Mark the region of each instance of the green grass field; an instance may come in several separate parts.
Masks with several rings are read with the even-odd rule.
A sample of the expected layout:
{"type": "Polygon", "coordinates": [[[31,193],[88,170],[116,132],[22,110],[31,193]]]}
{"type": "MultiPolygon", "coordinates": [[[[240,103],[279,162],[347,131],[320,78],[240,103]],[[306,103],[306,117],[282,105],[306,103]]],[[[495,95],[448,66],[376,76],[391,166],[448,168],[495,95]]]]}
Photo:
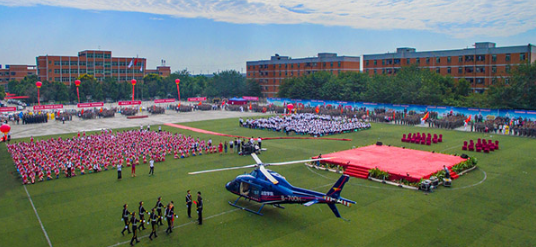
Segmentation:
{"type": "MultiPolygon", "coordinates": [[[[70,179],[62,178],[26,186],[44,227],[53,246],[96,246],[127,245],[131,236],[121,236],[123,224],[119,217],[124,203],[129,203],[129,210],[136,210],[139,201],[144,200],[146,209],[152,208],[158,196],[162,196],[164,203],[174,200],[179,218],[175,220],[176,229],[168,236],[163,225],[158,232],[159,237],[152,242],[146,237],[137,246],[381,246],[536,246],[536,200],[534,196],[536,167],[536,140],[518,137],[487,135],[486,138],[500,141],[500,150],[489,154],[468,152],[479,159],[478,169],[454,181],[452,188],[441,188],[430,194],[417,191],[406,190],[352,177],[342,192],[342,196],[358,202],[350,208],[339,205],[340,214],[350,222],[336,218],[326,205],[305,206],[288,204],[285,210],[267,206],[263,209],[264,216],[258,216],[229,206],[227,202],[237,198],[225,190],[224,185],[237,175],[251,170],[238,170],[188,176],[190,171],[254,164],[253,158],[231,154],[221,155],[215,154],[176,160],[168,156],[167,162],[155,164],[155,176],[148,176],[148,166],[139,166],[137,178],[131,178],[127,168],[123,180],[118,182],[115,170],[81,176],[70,179]],[[193,192],[202,191],[205,205],[203,226],[197,225],[187,218],[184,197],[187,189],[193,192]]],[[[268,150],[259,156],[265,162],[277,162],[310,158],[314,155],[369,145],[379,141],[388,144],[422,150],[460,154],[463,140],[482,138],[483,134],[380,124],[374,124],[370,130],[335,136],[342,138],[352,138],[351,142],[320,140],[267,140],[262,143],[268,150]],[[443,133],[444,143],[429,146],[401,143],[402,133],[417,132],[443,133]]],[[[49,246],[46,238],[4,145],[0,144],[0,246],[49,246]]],[[[287,178],[292,185],[326,192],[338,178],[338,174],[311,169],[301,164],[271,168],[287,178]]],[[[237,128],[237,119],[187,123],[186,125],[223,133],[259,137],[282,136],[273,132],[237,128]]],[[[223,137],[199,134],[163,126],[164,130],[189,134],[219,142],[223,137]]],[[[242,201],[242,205],[256,209],[259,205],[242,201]]],[[[139,236],[148,236],[151,230],[144,230],[139,236]]]]}

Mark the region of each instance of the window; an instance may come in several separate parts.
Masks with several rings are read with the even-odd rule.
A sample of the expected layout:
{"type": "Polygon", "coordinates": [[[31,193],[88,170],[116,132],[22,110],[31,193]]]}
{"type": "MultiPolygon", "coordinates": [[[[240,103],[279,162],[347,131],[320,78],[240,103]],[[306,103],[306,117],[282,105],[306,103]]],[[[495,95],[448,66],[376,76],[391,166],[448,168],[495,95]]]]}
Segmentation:
{"type": "Polygon", "coordinates": [[[298,62],[297,67],[300,68],[300,64],[298,62]]]}
{"type": "Polygon", "coordinates": [[[480,61],[481,63],[481,61],[485,61],[485,55],[477,55],[476,57],[476,61],[480,61]]]}
{"type": "Polygon", "coordinates": [[[465,57],[465,61],[468,62],[474,61],[474,56],[472,55],[466,55],[465,57]]]}
{"type": "Polygon", "coordinates": [[[385,69],[382,69],[382,74],[385,74],[385,69]]]}
{"type": "Polygon", "coordinates": [[[77,65],[78,64],[77,61],[72,61],[71,60],[70,65],[77,65]]]}
{"type": "Polygon", "coordinates": [[[451,63],[451,56],[448,56],[447,59],[447,63],[451,63]]]}
{"type": "Polygon", "coordinates": [[[341,62],[338,62],[338,67],[341,67],[341,62]]]}
{"type": "Polygon", "coordinates": [[[476,72],[479,73],[485,73],[485,67],[481,66],[477,67],[476,68],[476,72]]]}
{"type": "Polygon", "coordinates": [[[93,58],[94,56],[94,54],[92,53],[87,53],[87,58],[93,58]]]}
{"type": "Polygon", "coordinates": [[[104,54],[104,58],[111,58],[111,54],[104,54]]]}
{"type": "Polygon", "coordinates": [[[369,64],[369,60],[367,60],[366,63],[367,67],[369,64]]]}
{"type": "Polygon", "coordinates": [[[400,64],[401,60],[400,62],[400,59],[394,59],[394,62],[392,63],[396,64],[400,64]]]}
{"type": "Polygon", "coordinates": [[[57,66],[61,65],[60,64],[60,62],[58,61],[54,61],[54,65],[57,66]]]}
{"type": "Polygon", "coordinates": [[[430,57],[427,57],[426,60],[426,64],[429,64],[430,62],[430,57]]]}
{"type": "Polygon", "coordinates": [[[79,63],[80,66],[86,66],[86,62],[84,61],[85,62],[81,61],[79,63]]]}
{"type": "Polygon", "coordinates": [[[484,78],[476,78],[476,83],[479,84],[484,84],[484,80],[485,82],[484,78]]]}
{"type": "MultiPolygon", "coordinates": [[[[294,66],[294,64],[291,64],[291,68],[295,67],[294,66]]],[[[325,62],[324,65],[325,67],[325,62]]]]}
{"type": "Polygon", "coordinates": [[[491,68],[492,73],[496,73],[497,71],[497,67],[496,66],[492,66],[492,70],[491,68]]]}
{"type": "Polygon", "coordinates": [[[436,63],[440,63],[440,57],[436,57],[436,63]]]}
{"type": "Polygon", "coordinates": [[[462,67],[458,67],[458,74],[463,74],[463,68],[462,67]]]}
{"type": "Polygon", "coordinates": [[[473,73],[474,72],[474,68],[470,66],[466,66],[468,67],[465,67],[465,72],[468,73],[473,73]]]}
{"type": "Polygon", "coordinates": [[[406,64],[409,65],[410,63],[410,59],[408,57],[406,60],[406,64]]]}
{"type": "Polygon", "coordinates": [[[505,67],[505,71],[506,73],[510,73],[511,67],[510,69],[510,65],[506,65],[505,67]]]}
{"type": "Polygon", "coordinates": [[[385,60],[386,59],[382,60],[382,65],[385,65],[385,60]]]}
{"type": "Polygon", "coordinates": [[[451,67],[447,67],[447,74],[451,74],[451,67]]]}
{"type": "Polygon", "coordinates": [[[458,58],[458,62],[461,63],[463,62],[463,56],[459,56],[458,58]]]}
{"type": "Polygon", "coordinates": [[[60,69],[54,69],[54,73],[59,74],[60,73],[60,69]]]}
{"type": "Polygon", "coordinates": [[[520,61],[524,61],[526,58],[525,57],[525,53],[520,53],[520,61]]]}
{"type": "Polygon", "coordinates": [[[103,62],[101,61],[96,61],[95,64],[95,66],[103,66],[103,62]]]}
{"type": "Polygon", "coordinates": [[[438,67],[436,67],[436,73],[440,73],[440,68],[438,67]]]}
{"type": "Polygon", "coordinates": [[[506,54],[505,61],[507,61],[507,62],[511,60],[511,54],[506,54]]]}
{"type": "Polygon", "coordinates": [[[420,58],[416,58],[416,63],[419,64],[420,64],[420,58]]]}
{"type": "Polygon", "coordinates": [[[497,60],[497,55],[492,55],[492,62],[496,62],[497,60]]]}
{"type": "Polygon", "coordinates": [[[377,70],[375,68],[374,70],[374,74],[376,75],[377,74],[377,70]]]}
{"type": "Polygon", "coordinates": [[[506,85],[508,85],[510,81],[510,78],[505,78],[505,80],[504,80],[506,85]]]}
{"type": "Polygon", "coordinates": [[[374,64],[376,67],[377,63],[377,60],[374,60],[374,64]]]}

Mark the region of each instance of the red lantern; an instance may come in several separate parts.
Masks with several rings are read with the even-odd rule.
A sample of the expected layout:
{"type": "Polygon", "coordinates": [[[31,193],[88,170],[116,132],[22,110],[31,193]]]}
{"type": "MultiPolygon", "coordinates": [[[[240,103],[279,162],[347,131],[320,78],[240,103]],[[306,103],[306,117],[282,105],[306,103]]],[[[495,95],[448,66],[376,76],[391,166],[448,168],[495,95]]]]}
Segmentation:
{"type": "Polygon", "coordinates": [[[2,124],[4,125],[0,126],[0,131],[5,134],[9,133],[9,132],[11,128],[8,124],[2,124]]]}
{"type": "Polygon", "coordinates": [[[180,79],[176,79],[175,82],[178,86],[180,82],[180,79]]]}
{"type": "Polygon", "coordinates": [[[288,104],[287,107],[290,111],[291,110],[294,108],[293,104],[288,104]]]}
{"type": "Polygon", "coordinates": [[[38,81],[36,82],[36,86],[38,89],[41,88],[42,84],[42,82],[38,81]]]}
{"type": "Polygon", "coordinates": [[[81,81],[79,80],[75,80],[75,84],[77,87],[80,86],[81,81]]]}
{"type": "Polygon", "coordinates": [[[137,81],[134,79],[132,79],[131,82],[132,85],[135,86],[137,81]]]}

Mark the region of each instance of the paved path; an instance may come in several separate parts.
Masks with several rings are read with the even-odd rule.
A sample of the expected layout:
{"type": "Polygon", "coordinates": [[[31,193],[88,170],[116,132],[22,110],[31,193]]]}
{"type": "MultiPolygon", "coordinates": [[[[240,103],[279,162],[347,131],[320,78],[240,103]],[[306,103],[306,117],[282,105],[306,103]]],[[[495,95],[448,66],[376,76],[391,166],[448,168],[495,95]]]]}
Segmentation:
{"type": "Polygon", "coordinates": [[[161,125],[165,123],[176,123],[198,121],[229,118],[265,116],[267,114],[259,113],[254,113],[227,111],[215,110],[217,111],[199,111],[183,113],[178,113],[174,111],[168,111],[164,114],[151,115],[144,111],[143,116],[148,114],[149,118],[129,119],[120,114],[116,114],[114,118],[107,118],[87,120],[82,120],[74,116],[72,121],[65,121],[65,125],[60,121],[51,120],[47,123],[40,124],[18,125],[10,122],[12,138],[18,138],[69,133],[75,133],[79,131],[88,131],[104,129],[112,129],[130,127],[135,127],[151,125],[152,128],[157,125],[161,125]]]}

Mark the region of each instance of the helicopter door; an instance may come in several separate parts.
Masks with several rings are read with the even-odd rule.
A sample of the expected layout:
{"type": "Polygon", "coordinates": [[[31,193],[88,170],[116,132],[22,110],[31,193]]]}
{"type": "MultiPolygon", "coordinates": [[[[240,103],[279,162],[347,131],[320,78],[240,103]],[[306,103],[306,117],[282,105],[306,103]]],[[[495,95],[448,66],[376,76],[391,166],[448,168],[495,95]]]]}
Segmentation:
{"type": "Polygon", "coordinates": [[[256,200],[259,200],[260,193],[260,189],[258,186],[244,182],[241,182],[240,185],[240,195],[242,195],[242,196],[256,200]]]}
{"type": "Polygon", "coordinates": [[[241,182],[240,185],[240,195],[244,196],[249,197],[250,191],[250,184],[245,182],[241,182]]]}

